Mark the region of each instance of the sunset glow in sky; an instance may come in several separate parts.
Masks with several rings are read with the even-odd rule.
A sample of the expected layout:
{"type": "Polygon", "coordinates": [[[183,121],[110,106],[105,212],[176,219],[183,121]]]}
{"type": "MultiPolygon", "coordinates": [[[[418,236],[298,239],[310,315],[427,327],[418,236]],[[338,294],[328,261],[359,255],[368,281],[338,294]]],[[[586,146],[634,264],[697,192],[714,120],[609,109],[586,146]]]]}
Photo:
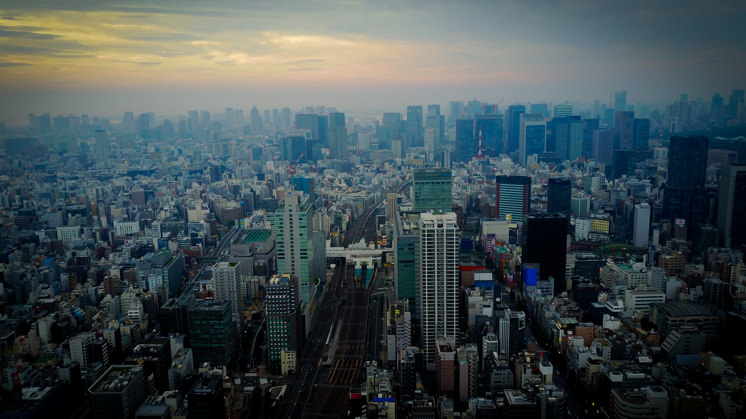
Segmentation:
{"type": "Polygon", "coordinates": [[[24,120],[29,112],[120,114],[125,110],[182,113],[188,108],[221,109],[226,106],[246,108],[320,104],[362,110],[430,103],[475,97],[488,101],[577,100],[607,99],[611,89],[628,89],[630,101],[673,100],[681,93],[708,98],[714,93],[729,94],[732,89],[746,87],[746,9],[740,1],[626,1],[386,1],[148,1],[27,1],[5,0],[0,5],[0,121],[24,120]]]}

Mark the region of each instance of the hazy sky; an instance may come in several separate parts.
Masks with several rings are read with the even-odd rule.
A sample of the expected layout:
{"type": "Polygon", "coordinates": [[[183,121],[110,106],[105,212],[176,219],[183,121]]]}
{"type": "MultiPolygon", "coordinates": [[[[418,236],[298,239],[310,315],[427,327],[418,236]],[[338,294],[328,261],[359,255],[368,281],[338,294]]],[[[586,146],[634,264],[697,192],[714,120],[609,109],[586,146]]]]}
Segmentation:
{"type": "Polygon", "coordinates": [[[0,8],[0,121],[27,121],[27,113],[87,113],[93,115],[120,115],[125,110],[174,114],[193,109],[221,110],[227,106],[248,109],[254,104],[261,109],[281,106],[326,105],[352,112],[404,109],[406,104],[442,103],[475,98],[504,105],[517,101],[608,100],[611,89],[627,89],[629,101],[673,101],[683,92],[708,99],[717,91],[727,98],[733,88],[746,88],[746,7],[742,0],[690,1],[521,0],[517,1],[369,1],[247,1],[163,0],[159,1],[2,0],[0,8]]]}

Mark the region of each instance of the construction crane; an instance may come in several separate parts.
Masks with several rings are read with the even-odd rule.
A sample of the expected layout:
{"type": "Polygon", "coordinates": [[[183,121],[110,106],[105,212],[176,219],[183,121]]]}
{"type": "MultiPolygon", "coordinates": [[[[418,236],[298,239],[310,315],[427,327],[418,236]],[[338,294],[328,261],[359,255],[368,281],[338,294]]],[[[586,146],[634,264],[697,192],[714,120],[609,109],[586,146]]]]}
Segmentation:
{"type": "Polygon", "coordinates": [[[294,163],[288,165],[289,172],[292,177],[294,174],[294,168],[299,162],[304,155],[305,154],[305,150],[303,150],[298,157],[294,163]]]}

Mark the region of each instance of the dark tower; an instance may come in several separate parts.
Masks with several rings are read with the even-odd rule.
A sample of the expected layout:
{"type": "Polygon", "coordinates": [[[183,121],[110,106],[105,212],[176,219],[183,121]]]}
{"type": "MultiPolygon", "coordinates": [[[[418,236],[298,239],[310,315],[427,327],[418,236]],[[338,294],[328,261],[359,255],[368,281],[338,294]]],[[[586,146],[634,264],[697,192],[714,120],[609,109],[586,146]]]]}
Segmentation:
{"type": "Polygon", "coordinates": [[[705,184],[708,150],[708,138],[703,136],[694,136],[684,137],[674,136],[670,139],[668,169],[668,178],[664,190],[663,210],[665,218],[673,219],[680,218],[685,219],[690,229],[706,221],[708,211],[707,204],[707,197],[705,193],[705,184]]]}
{"type": "Polygon", "coordinates": [[[550,276],[554,277],[554,291],[556,296],[567,289],[565,274],[567,243],[567,221],[564,215],[553,213],[533,214],[528,216],[525,229],[524,256],[523,263],[538,263],[540,267],[540,280],[547,280],[550,276]]]}

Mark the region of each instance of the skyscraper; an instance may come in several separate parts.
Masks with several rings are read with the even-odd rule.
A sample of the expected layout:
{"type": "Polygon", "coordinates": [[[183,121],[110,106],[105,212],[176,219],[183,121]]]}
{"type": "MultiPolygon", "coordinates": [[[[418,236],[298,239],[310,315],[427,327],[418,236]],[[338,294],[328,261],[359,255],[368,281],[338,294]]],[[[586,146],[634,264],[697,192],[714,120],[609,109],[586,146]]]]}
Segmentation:
{"type": "Polygon", "coordinates": [[[635,204],[634,215],[633,240],[633,244],[638,247],[648,247],[648,239],[650,230],[651,212],[651,206],[647,203],[635,204]]]}
{"type": "Polygon", "coordinates": [[[555,151],[560,161],[568,160],[576,160],[582,153],[584,133],[584,123],[579,116],[567,116],[563,117],[556,117],[551,120],[551,141],[547,138],[547,151],[555,151]]]}
{"type": "Polygon", "coordinates": [[[724,165],[720,185],[718,207],[717,224],[721,237],[721,242],[725,247],[734,248],[738,248],[746,243],[746,165],[735,166],[733,165],[724,165]]]}
{"type": "Polygon", "coordinates": [[[509,214],[514,222],[524,222],[526,216],[530,210],[531,193],[531,178],[527,176],[498,175],[496,180],[497,213],[499,219],[506,220],[509,214]]]}
{"type": "Polygon", "coordinates": [[[649,146],[650,130],[650,120],[646,118],[635,118],[634,121],[633,145],[633,149],[637,151],[641,151],[648,150],[649,146]]]}
{"type": "Polygon", "coordinates": [[[705,222],[707,217],[707,197],[704,193],[708,151],[708,138],[703,136],[693,136],[689,137],[671,136],[668,157],[668,177],[664,188],[663,217],[672,220],[678,218],[685,219],[690,230],[705,222]]]}
{"type": "Polygon", "coordinates": [[[407,141],[406,148],[422,146],[424,141],[423,124],[423,106],[407,106],[406,131],[406,139],[407,141]]]}
{"type": "Polygon", "coordinates": [[[281,361],[281,354],[283,350],[300,351],[300,339],[304,334],[300,329],[303,324],[299,320],[297,281],[289,275],[271,277],[266,290],[266,302],[268,353],[270,368],[276,371],[280,371],[281,361]]]}
{"type": "Polygon", "coordinates": [[[474,131],[474,119],[458,119],[456,122],[456,140],[455,161],[465,162],[468,161],[477,154],[476,146],[476,141],[474,131]]]}
{"type": "Polygon", "coordinates": [[[205,362],[210,362],[213,366],[228,365],[235,354],[238,343],[235,324],[232,320],[232,310],[228,300],[197,300],[188,310],[189,339],[193,353],[195,365],[200,365],[205,362]]]}
{"type": "Polygon", "coordinates": [[[320,137],[319,116],[314,114],[295,114],[295,128],[299,130],[305,130],[310,134],[310,138],[316,140],[321,140],[320,137]]]}
{"type": "Polygon", "coordinates": [[[334,112],[329,114],[329,138],[330,158],[335,159],[345,159],[347,154],[347,132],[345,122],[345,114],[340,112],[334,112]]]}
{"type": "Polygon", "coordinates": [[[524,105],[510,105],[505,114],[505,140],[506,142],[504,151],[508,154],[519,151],[521,120],[521,115],[527,111],[524,105]]]}
{"type": "Polygon", "coordinates": [[[571,211],[571,202],[572,184],[570,179],[562,178],[549,178],[547,186],[547,212],[552,213],[560,213],[569,218],[571,211]]]}
{"type": "Polygon", "coordinates": [[[616,111],[614,122],[615,124],[615,133],[614,150],[629,150],[633,149],[634,143],[634,112],[628,111],[616,111]]]}
{"type": "Polygon", "coordinates": [[[426,212],[431,210],[447,212],[452,210],[452,187],[451,170],[447,169],[415,169],[413,176],[412,190],[413,194],[413,211],[426,212]]]}
{"type": "Polygon", "coordinates": [[[312,226],[311,213],[311,206],[307,196],[299,191],[288,191],[281,199],[279,207],[272,220],[272,227],[275,233],[277,242],[277,271],[281,274],[289,274],[299,279],[299,294],[301,302],[305,304],[312,302],[314,291],[313,279],[314,269],[312,263],[316,249],[311,240],[312,226]]]}
{"type": "Polygon", "coordinates": [[[614,94],[614,110],[617,111],[626,111],[627,105],[627,92],[625,91],[616,91],[614,94]]]}
{"type": "Polygon", "coordinates": [[[481,134],[481,145],[483,156],[497,156],[503,152],[504,140],[504,119],[502,114],[486,114],[478,117],[475,121],[475,125],[474,134],[478,143],[480,134],[481,134]]]}
{"type": "Polygon", "coordinates": [[[546,121],[543,115],[537,114],[521,114],[520,118],[519,155],[519,163],[525,166],[527,162],[527,157],[531,155],[540,155],[545,151],[546,141],[546,121]]]}
{"type": "Polygon", "coordinates": [[[436,338],[456,339],[458,331],[458,297],[459,281],[458,266],[459,230],[455,213],[423,213],[420,217],[420,242],[417,263],[418,297],[421,314],[421,334],[425,362],[429,370],[435,370],[436,348],[436,338]]]}
{"type": "Polygon", "coordinates": [[[546,281],[550,276],[554,277],[555,295],[559,294],[567,289],[565,274],[567,243],[567,219],[561,214],[549,213],[545,214],[533,214],[528,216],[525,230],[524,263],[539,263],[540,280],[546,281]]]}
{"type": "Polygon", "coordinates": [[[241,278],[239,266],[239,262],[228,262],[222,261],[212,266],[212,282],[215,293],[215,300],[228,300],[231,306],[233,321],[240,325],[242,313],[244,308],[246,296],[242,294],[241,278]]]}
{"type": "Polygon", "coordinates": [[[109,145],[109,141],[106,132],[103,130],[96,130],[95,134],[96,144],[96,152],[97,166],[102,167],[110,167],[109,157],[110,151],[109,145]]]}
{"type": "Polygon", "coordinates": [[[253,106],[250,112],[251,133],[255,135],[263,134],[264,125],[263,120],[257,108],[253,106]]]}

